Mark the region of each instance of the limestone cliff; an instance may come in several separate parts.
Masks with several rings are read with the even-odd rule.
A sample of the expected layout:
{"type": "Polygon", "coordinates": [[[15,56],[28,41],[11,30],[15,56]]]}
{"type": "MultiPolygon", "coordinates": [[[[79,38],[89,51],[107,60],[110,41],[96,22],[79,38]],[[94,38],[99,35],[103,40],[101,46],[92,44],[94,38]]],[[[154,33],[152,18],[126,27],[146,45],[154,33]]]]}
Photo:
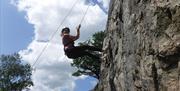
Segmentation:
{"type": "Polygon", "coordinates": [[[107,35],[104,41],[104,46],[103,44],[104,49],[103,58],[101,66],[101,70],[100,79],[99,83],[95,89],[95,91],[180,91],[180,0],[111,0],[108,19],[107,25],[107,29],[106,31],[107,35]]]}

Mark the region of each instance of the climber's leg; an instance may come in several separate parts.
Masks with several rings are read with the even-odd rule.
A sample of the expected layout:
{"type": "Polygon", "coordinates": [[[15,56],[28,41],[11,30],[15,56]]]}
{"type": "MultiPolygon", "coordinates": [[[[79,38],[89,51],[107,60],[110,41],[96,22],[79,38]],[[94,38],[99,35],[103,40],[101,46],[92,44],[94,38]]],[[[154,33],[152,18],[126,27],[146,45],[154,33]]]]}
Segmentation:
{"type": "Polygon", "coordinates": [[[67,57],[70,58],[75,59],[79,57],[88,56],[96,59],[100,59],[100,57],[92,54],[88,52],[83,48],[79,47],[74,47],[74,48],[67,50],[66,53],[67,57]]]}
{"type": "Polygon", "coordinates": [[[82,51],[89,50],[93,51],[97,51],[102,52],[102,49],[92,46],[85,45],[83,46],[76,46],[76,49],[82,51]]]}

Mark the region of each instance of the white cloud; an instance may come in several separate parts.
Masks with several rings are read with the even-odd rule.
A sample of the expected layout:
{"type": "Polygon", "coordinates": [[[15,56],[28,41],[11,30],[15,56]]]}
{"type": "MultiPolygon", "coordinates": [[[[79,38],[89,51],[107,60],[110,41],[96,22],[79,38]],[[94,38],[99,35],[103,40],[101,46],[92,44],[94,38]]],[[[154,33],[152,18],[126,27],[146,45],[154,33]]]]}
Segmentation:
{"type": "MultiPolygon", "coordinates": [[[[62,26],[61,25],[58,32],[55,36],[52,41],[49,41],[49,45],[42,55],[39,59],[35,66],[36,67],[36,71],[34,72],[32,77],[34,82],[35,86],[31,87],[32,91],[74,91],[74,89],[76,85],[74,81],[78,79],[82,79],[86,76],[84,76],[77,78],[72,77],[71,74],[76,70],[70,66],[71,60],[64,56],[63,47],[61,43],[61,38],[59,35],[60,32],[62,27],[66,26],[70,27],[72,35],[73,34],[75,34],[75,28],[79,23],[80,22],[84,12],[88,6],[84,4],[84,0],[79,0],[79,1],[73,9],[71,13],[65,21],[62,26]]],[[[68,12],[75,1],[76,0],[12,0],[12,3],[17,6],[18,10],[20,11],[24,11],[26,12],[26,16],[25,16],[28,22],[34,26],[34,33],[33,40],[26,49],[23,50],[19,52],[23,58],[25,60],[32,64],[34,63],[36,58],[40,53],[48,41],[53,32],[57,30],[57,28],[61,22],[68,12]]],[[[82,41],[88,39],[91,35],[97,31],[104,30],[105,28],[106,21],[107,15],[97,6],[90,6],[90,8],[87,14],[85,19],[82,24],[80,41],[82,41]]]]}
{"type": "MultiPolygon", "coordinates": [[[[69,91],[73,91],[74,85],[75,87],[74,80],[75,80],[71,75],[71,73],[76,69],[73,69],[70,65],[71,60],[68,59],[63,56],[64,53],[63,53],[61,45],[51,43],[47,49],[44,53],[39,59],[39,60],[34,67],[37,69],[33,72],[33,76],[32,77],[35,84],[35,85],[36,86],[32,87],[32,91],[42,91],[42,90],[43,89],[47,89],[43,91],[54,91],[55,89],[59,89],[59,91],[64,91],[61,89],[68,89],[69,91]],[[39,88],[40,90],[38,90],[39,88]],[[53,49],[50,49],[51,48],[53,49]]],[[[33,64],[37,56],[41,51],[44,45],[46,45],[46,42],[38,43],[40,42],[34,41],[28,46],[29,47],[25,50],[23,50],[19,52],[23,58],[25,60],[32,64],[33,64]],[[32,50],[33,51],[28,51],[28,50],[32,50]]]]}

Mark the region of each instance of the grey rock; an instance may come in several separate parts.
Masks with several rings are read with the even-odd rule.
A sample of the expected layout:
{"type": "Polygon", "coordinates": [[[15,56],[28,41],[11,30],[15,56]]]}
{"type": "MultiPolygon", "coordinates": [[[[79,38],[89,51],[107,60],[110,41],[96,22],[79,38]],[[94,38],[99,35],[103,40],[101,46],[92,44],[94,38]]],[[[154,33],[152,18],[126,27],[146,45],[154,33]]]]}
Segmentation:
{"type": "Polygon", "coordinates": [[[94,91],[180,91],[180,0],[111,0],[108,19],[106,31],[107,36],[104,41],[103,49],[104,51],[102,59],[100,78],[98,85],[95,87],[94,91]]]}

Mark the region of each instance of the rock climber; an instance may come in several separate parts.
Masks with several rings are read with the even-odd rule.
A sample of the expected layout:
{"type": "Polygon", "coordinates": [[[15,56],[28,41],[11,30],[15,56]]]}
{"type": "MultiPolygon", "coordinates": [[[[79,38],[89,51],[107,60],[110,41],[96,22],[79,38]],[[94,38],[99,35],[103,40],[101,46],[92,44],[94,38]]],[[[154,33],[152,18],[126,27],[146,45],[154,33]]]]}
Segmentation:
{"type": "Polygon", "coordinates": [[[94,58],[99,59],[101,58],[88,52],[88,50],[93,51],[97,51],[101,52],[102,50],[93,46],[86,45],[80,46],[74,46],[74,40],[75,42],[78,38],[79,40],[80,35],[80,31],[81,25],[79,24],[76,29],[77,32],[76,36],[74,36],[70,35],[70,29],[67,27],[63,28],[61,32],[62,42],[64,46],[64,50],[65,54],[68,58],[75,59],[79,57],[88,56],[94,58]]]}

